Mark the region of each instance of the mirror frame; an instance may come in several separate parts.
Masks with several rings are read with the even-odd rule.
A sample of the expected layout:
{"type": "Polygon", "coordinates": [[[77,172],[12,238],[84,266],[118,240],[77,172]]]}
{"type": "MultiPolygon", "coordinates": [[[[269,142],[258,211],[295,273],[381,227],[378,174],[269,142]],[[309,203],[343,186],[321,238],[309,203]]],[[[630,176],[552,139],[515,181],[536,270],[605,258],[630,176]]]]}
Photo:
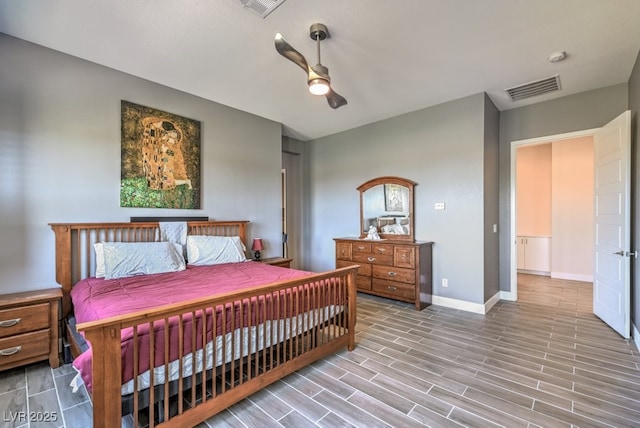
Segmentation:
{"type": "Polygon", "coordinates": [[[368,190],[378,185],[393,184],[399,185],[408,188],[408,193],[409,233],[405,235],[395,234],[390,234],[378,233],[382,239],[395,240],[408,240],[413,242],[415,239],[414,225],[415,227],[414,214],[414,202],[413,198],[414,192],[415,182],[404,178],[391,176],[385,176],[372,179],[360,185],[357,189],[360,193],[360,238],[362,239],[366,237],[367,233],[364,229],[365,224],[364,215],[364,193],[368,190]]]}

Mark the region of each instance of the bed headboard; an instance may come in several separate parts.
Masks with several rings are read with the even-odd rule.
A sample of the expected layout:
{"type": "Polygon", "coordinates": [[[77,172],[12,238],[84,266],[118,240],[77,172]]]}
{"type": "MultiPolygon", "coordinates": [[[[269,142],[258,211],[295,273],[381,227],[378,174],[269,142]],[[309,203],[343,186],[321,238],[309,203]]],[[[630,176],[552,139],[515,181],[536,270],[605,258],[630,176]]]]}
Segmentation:
{"type": "MultiPolygon", "coordinates": [[[[74,284],[83,279],[95,274],[95,256],[92,245],[98,242],[151,242],[158,241],[160,236],[159,221],[150,222],[92,223],[49,223],[55,234],[55,255],[56,281],[62,286],[63,294],[62,308],[63,316],[67,316],[71,309],[71,300],[69,294],[74,284]]],[[[246,226],[249,221],[188,221],[188,235],[228,236],[239,236],[243,243],[247,246],[246,226]]]]}

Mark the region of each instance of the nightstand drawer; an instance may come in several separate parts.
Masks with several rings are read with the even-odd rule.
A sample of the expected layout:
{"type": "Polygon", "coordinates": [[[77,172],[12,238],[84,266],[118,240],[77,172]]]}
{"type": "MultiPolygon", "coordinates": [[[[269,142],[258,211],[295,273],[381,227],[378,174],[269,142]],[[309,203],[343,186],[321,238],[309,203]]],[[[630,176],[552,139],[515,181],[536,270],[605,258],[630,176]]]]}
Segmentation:
{"type": "Polygon", "coordinates": [[[15,362],[39,356],[45,356],[49,354],[50,350],[50,333],[49,329],[37,331],[36,332],[26,333],[6,338],[0,340],[0,367],[15,362]]]}
{"type": "Polygon", "coordinates": [[[49,326],[49,303],[29,305],[10,309],[0,310],[0,338],[27,332],[48,328],[49,326]]]}

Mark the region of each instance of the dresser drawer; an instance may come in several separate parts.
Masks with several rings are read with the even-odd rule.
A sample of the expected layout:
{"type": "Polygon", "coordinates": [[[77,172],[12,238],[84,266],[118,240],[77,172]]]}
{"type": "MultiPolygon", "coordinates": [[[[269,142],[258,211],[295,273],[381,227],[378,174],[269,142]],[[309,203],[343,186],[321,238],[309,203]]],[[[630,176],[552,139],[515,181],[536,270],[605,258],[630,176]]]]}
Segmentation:
{"type": "Polygon", "coordinates": [[[341,268],[353,266],[358,264],[348,260],[336,260],[336,269],[341,268]]]}
{"type": "Polygon", "coordinates": [[[49,327],[49,303],[42,303],[13,308],[0,310],[0,338],[42,329],[49,327]]]}
{"type": "Polygon", "coordinates": [[[336,257],[337,259],[346,260],[351,260],[352,258],[352,247],[351,243],[347,243],[341,242],[336,244],[336,257]]]}
{"type": "Polygon", "coordinates": [[[371,254],[372,248],[371,243],[369,242],[356,242],[354,243],[353,244],[353,252],[354,256],[357,254],[371,254]]]}
{"type": "Polygon", "coordinates": [[[374,278],[372,282],[372,290],[379,293],[384,294],[392,298],[403,300],[408,300],[410,301],[414,299],[416,294],[414,285],[381,279],[374,278]]]}
{"type": "Polygon", "coordinates": [[[385,255],[392,255],[394,250],[394,246],[390,244],[372,244],[372,247],[371,252],[376,255],[378,256],[385,255]]]}
{"type": "Polygon", "coordinates": [[[397,282],[401,282],[409,284],[415,284],[415,270],[395,267],[382,266],[378,266],[374,265],[372,268],[372,275],[374,278],[378,278],[392,281],[397,282]]]}
{"type": "Polygon", "coordinates": [[[33,357],[49,355],[50,349],[50,333],[49,329],[27,333],[0,339],[0,367],[15,362],[27,359],[33,357]]]}
{"type": "Polygon", "coordinates": [[[357,275],[361,275],[371,277],[371,265],[366,263],[357,263],[350,261],[340,260],[336,260],[336,268],[340,268],[352,266],[357,265],[359,266],[357,273],[357,275]]]}
{"type": "Polygon", "coordinates": [[[387,235],[386,239],[376,240],[369,240],[357,237],[334,238],[336,246],[336,267],[342,267],[354,264],[359,265],[356,278],[357,291],[362,293],[380,296],[412,303],[419,311],[432,303],[432,242],[416,242],[412,240],[400,239],[395,239],[387,235]]]}
{"type": "Polygon", "coordinates": [[[356,285],[358,290],[369,291],[372,289],[372,280],[371,276],[356,275],[356,285]]]}
{"type": "Polygon", "coordinates": [[[354,253],[353,260],[360,263],[370,263],[391,266],[393,265],[393,254],[381,254],[383,255],[375,254],[364,254],[354,253]]]}
{"type": "Polygon", "coordinates": [[[406,247],[396,246],[394,249],[394,265],[398,267],[413,269],[416,267],[415,261],[416,259],[415,254],[416,256],[415,248],[411,247],[406,247]]]}

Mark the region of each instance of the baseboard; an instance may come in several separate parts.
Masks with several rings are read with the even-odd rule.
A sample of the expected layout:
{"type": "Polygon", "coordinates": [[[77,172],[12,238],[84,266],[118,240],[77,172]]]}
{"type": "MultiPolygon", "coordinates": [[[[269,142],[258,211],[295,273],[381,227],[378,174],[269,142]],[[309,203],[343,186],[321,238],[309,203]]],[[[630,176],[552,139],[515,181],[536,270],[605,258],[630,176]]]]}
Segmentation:
{"type": "Polygon", "coordinates": [[[497,302],[500,301],[501,296],[501,292],[496,292],[484,305],[484,314],[488,313],[497,302]]]}
{"type": "Polygon", "coordinates": [[[588,282],[593,282],[593,276],[591,275],[583,275],[561,272],[551,272],[551,278],[556,279],[560,279],[577,281],[588,282]]]}
{"type": "Polygon", "coordinates": [[[640,349],[640,332],[636,326],[632,323],[631,325],[632,329],[632,338],[638,349],[640,349]]]}
{"type": "Polygon", "coordinates": [[[535,275],[544,276],[551,276],[551,272],[545,271],[528,270],[524,269],[517,269],[517,272],[520,273],[535,275]]]}
{"type": "Polygon", "coordinates": [[[511,291],[500,291],[500,300],[512,301],[516,301],[515,294],[511,291]]]}
{"type": "Polygon", "coordinates": [[[486,314],[500,299],[501,295],[499,291],[484,304],[476,303],[445,297],[434,295],[432,303],[435,305],[480,314],[486,314]]]}

